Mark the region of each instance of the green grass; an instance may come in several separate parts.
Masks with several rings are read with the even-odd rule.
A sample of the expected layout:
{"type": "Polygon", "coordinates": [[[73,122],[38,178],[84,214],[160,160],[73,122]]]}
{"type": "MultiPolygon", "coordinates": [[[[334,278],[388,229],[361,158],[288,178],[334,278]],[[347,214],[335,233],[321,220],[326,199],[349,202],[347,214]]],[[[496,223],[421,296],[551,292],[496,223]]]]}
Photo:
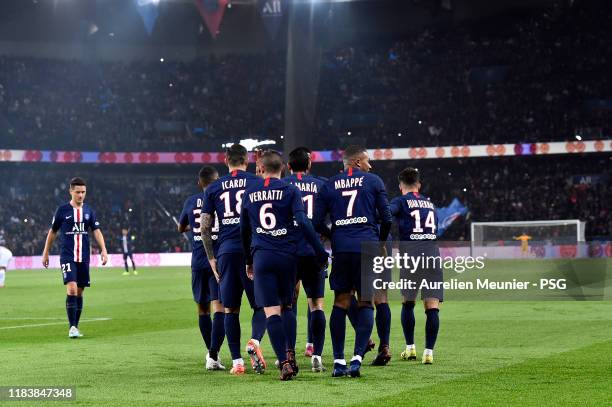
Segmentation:
{"type": "MultiPolygon", "coordinates": [[[[206,372],[203,368],[204,350],[197,326],[196,308],[191,299],[190,271],[184,268],[142,269],[139,276],[123,277],[119,269],[92,271],[92,288],[86,290],[82,329],[85,337],[78,340],[68,340],[64,306],[65,296],[59,270],[10,271],[7,275],[7,288],[0,289],[0,386],[51,385],[77,386],[77,399],[71,404],[122,405],[281,405],[294,404],[320,406],[339,405],[550,405],[569,404],[611,405],[612,301],[525,302],[461,301],[444,303],[441,313],[441,325],[434,365],[428,366],[398,360],[404,341],[400,324],[400,302],[393,302],[392,350],[395,356],[388,367],[363,367],[361,379],[332,379],[328,373],[316,374],[309,372],[309,361],[301,355],[298,360],[303,368],[295,381],[280,382],[273,367],[263,377],[252,374],[233,378],[226,372],[206,372]],[[18,325],[54,324],[39,327],[7,328],[18,325]],[[111,318],[107,320],[90,321],[94,318],[111,318]]],[[[303,296],[299,304],[298,351],[302,351],[305,340],[305,304],[303,296]]],[[[417,347],[422,352],[424,314],[417,311],[417,347]]],[[[248,312],[242,315],[242,330],[244,339],[250,332],[248,312]]],[[[263,338],[264,353],[271,365],[274,359],[268,340],[263,338]]],[[[324,362],[331,367],[331,341],[328,334],[324,362]]],[[[226,365],[231,364],[225,343],[221,355],[226,365]]],[[[352,348],[352,334],[348,329],[347,355],[352,348]]],[[[366,364],[373,358],[368,354],[366,364]]]]}

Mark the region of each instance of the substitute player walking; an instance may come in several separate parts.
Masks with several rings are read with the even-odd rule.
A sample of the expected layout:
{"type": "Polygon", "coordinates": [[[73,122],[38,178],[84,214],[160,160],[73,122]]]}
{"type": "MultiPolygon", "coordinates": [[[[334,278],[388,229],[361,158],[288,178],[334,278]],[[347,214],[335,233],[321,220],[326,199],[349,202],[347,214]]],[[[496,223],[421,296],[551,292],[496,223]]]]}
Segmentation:
{"type": "Polygon", "coordinates": [[[60,264],[67,292],[66,303],[66,310],[69,323],[69,338],[78,338],[84,335],[79,332],[78,326],[83,307],[83,293],[85,288],[90,286],[89,260],[90,256],[89,231],[93,232],[94,237],[101,251],[101,259],[102,265],[106,265],[108,258],[107,251],[99,223],[92,208],[84,202],[86,194],[86,184],[83,179],[76,177],[70,181],[70,191],[71,198],[70,202],[58,207],[53,218],[51,227],[47,235],[42,257],[42,264],[47,269],[49,265],[49,251],[59,232],[61,241],[60,264]]]}

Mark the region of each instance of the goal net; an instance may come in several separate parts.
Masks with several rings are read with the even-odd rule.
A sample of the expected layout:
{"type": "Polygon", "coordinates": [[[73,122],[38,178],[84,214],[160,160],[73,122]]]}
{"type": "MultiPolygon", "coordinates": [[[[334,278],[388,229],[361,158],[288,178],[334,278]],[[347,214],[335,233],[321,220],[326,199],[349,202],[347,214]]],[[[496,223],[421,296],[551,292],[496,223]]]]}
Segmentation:
{"type": "Polygon", "coordinates": [[[578,220],[547,220],[545,221],[523,221],[501,222],[471,222],[471,246],[473,255],[481,255],[485,254],[496,257],[513,257],[511,253],[518,253],[510,249],[529,248],[529,252],[536,256],[540,251],[544,251],[548,248],[557,246],[574,245],[585,241],[585,222],[578,220]],[[494,255],[503,253],[507,254],[502,256],[494,255]]]}

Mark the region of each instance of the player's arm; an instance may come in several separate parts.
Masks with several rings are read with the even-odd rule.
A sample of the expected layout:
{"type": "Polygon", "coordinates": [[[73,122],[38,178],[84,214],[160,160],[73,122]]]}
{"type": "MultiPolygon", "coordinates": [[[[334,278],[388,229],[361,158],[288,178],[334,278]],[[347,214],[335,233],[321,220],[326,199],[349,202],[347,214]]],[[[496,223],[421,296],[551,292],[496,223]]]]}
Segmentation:
{"type": "Polygon", "coordinates": [[[179,222],[177,226],[178,232],[181,233],[185,233],[188,229],[189,231],[189,224],[187,212],[188,208],[187,207],[187,203],[186,201],[183,209],[179,218],[179,222]]]}
{"type": "Polygon", "coordinates": [[[100,252],[102,265],[106,265],[108,259],[108,255],[107,250],[105,244],[104,238],[100,229],[100,224],[97,220],[95,213],[92,211],[90,222],[90,227],[93,231],[94,238],[100,249],[100,252]]]}
{"type": "Polygon", "coordinates": [[[210,188],[207,188],[204,197],[204,203],[201,214],[201,240],[211,268],[216,279],[219,280],[219,276],[217,272],[216,260],[214,252],[212,234],[212,230],[214,222],[214,215],[215,211],[214,207],[213,198],[210,193],[210,188]]]}
{"type": "Polygon", "coordinates": [[[56,211],[52,220],[51,228],[48,232],[45,243],[42,256],[42,263],[45,268],[48,268],[49,262],[49,256],[50,250],[57,236],[57,234],[61,227],[63,220],[59,207],[56,211]]]}
{"type": "Polygon", "coordinates": [[[307,241],[313,248],[320,263],[321,264],[326,264],[328,257],[328,255],[320,241],[311,222],[306,215],[300,193],[296,188],[294,191],[294,197],[292,205],[293,216],[299,228],[301,228],[307,241]]]}
{"type": "Polygon", "coordinates": [[[329,240],[331,240],[331,235],[332,233],[330,227],[328,227],[325,221],[326,217],[328,213],[328,207],[327,202],[326,195],[327,188],[325,184],[321,188],[320,193],[315,195],[314,211],[312,225],[317,232],[329,240]]]}
{"type": "Polygon", "coordinates": [[[57,230],[53,230],[53,228],[51,228],[48,232],[45,243],[42,256],[42,263],[45,268],[48,268],[49,264],[49,255],[50,249],[54,242],[57,236],[57,230]]]}
{"type": "Polygon", "coordinates": [[[395,197],[390,203],[390,212],[392,216],[393,217],[397,217],[401,212],[401,201],[399,197],[395,197]]]}
{"type": "Polygon", "coordinates": [[[202,213],[201,232],[201,237],[204,249],[208,259],[209,263],[214,274],[217,280],[219,280],[219,276],[217,272],[216,260],[214,252],[212,236],[213,216],[209,213],[202,213]]]}
{"type": "Polygon", "coordinates": [[[108,255],[107,250],[105,244],[104,238],[100,229],[98,228],[94,230],[93,235],[94,233],[94,238],[100,249],[101,253],[101,259],[102,265],[106,265],[106,264],[108,260],[108,255]]]}
{"type": "Polygon", "coordinates": [[[246,261],[246,271],[248,278],[252,280],[254,276],[253,273],[253,262],[251,250],[252,234],[251,227],[251,223],[248,211],[245,208],[247,201],[245,198],[241,211],[240,220],[240,230],[241,240],[246,261]]]}
{"type": "Polygon", "coordinates": [[[389,233],[391,229],[392,221],[392,217],[390,207],[387,196],[387,192],[381,179],[377,177],[378,185],[376,196],[376,207],[381,223],[379,237],[379,242],[386,243],[389,233]]]}
{"type": "Polygon", "coordinates": [[[247,210],[243,207],[241,211],[240,220],[240,232],[242,245],[246,260],[246,265],[251,265],[253,261],[251,253],[251,247],[252,237],[251,224],[249,214],[247,210]]]}

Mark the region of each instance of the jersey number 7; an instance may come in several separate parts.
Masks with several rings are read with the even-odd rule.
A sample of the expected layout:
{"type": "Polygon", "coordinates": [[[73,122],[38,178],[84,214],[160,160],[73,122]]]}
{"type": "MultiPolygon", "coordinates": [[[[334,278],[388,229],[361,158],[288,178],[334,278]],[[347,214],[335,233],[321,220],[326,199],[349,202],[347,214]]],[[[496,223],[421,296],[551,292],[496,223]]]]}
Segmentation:
{"type": "Polygon", "coordinates": [[[353,216],[353,209],[354,205],[358,192],[358,190],[349,190],[347,191],[342,191],[342,196],[348,196],[350,197],[346,211],[346,216],[349,217],[353,216]]]}

